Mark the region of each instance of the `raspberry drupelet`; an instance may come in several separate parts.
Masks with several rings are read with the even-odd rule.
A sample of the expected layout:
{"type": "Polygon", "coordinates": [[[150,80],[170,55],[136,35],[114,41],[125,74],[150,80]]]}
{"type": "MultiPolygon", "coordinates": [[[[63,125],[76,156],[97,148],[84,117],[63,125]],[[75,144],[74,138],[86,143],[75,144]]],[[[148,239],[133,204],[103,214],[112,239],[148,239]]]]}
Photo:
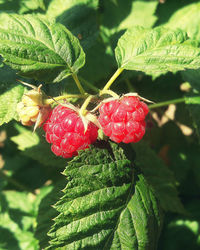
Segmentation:
{"type": "Polygon", "coordinates": [[[54,154],[61,157],[65,158],[69,158],[78,154],[77,151],[85,149],[89,147],[89,145],[95,142],[97,138],[98,134],[98,128],[91,122],[88,123],[87,129],[85,132],[85,128],[81,118],[76,111],[61,105],[57,105],[53,110],[49,116],[48,120],[46,122],[43,127],[46,133],[46,141],[52,144],[51,149],[54,154]]]}
{"type": "Polygon", "coordinates": [[[115,142],[119,143],[122,142],[126,143],[137,142],[141,140],[145,133],[145,128],[146,124],[145,121],[145,117],[148,113],[148,106],[144,102],[140,101],[140,98],[136,96],[123,96],[122,98],[103,103],[102,104],[99,109],[100,116],[98,120],[102,128],[105,135],[115,142]]]}

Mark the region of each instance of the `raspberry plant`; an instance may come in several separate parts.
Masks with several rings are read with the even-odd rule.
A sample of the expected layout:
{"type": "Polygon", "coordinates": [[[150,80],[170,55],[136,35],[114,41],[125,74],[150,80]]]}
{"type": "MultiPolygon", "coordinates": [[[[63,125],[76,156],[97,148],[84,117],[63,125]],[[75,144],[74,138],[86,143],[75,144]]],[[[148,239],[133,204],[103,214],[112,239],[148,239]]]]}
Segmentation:
{"type": "Polygon", "coordinates": [[[125,1],[115,0],[29,0],[7,1],[1,0],[0,5],[0,53],[1,57],[0,112],[0,249],[121,249],[140,250],[199,249],[199,198],[200,190],[199,145],[200,121],[199,117],[200,103],[199,88],[200,48],[200,5],[199,1],[185,1],[129,0],[125,1]]]}

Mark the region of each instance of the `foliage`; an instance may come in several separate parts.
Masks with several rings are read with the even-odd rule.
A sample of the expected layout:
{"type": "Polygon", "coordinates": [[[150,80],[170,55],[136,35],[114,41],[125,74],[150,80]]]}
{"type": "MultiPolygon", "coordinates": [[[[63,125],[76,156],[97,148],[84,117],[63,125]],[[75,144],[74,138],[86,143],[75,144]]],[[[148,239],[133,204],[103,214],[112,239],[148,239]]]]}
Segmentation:
{"type": "Polygon", "coordinates": [[[129,0],[125,1],[115,0],[8,0],[0,0],[0,126],[0,249],[35,249],[106,249],[163,250],[199,249],[200,245],[199,231],[200,221],[199,209],[200,181],[199,157],[200,153],[200,86],[199,82],[200,70],[200,0],[186,1],[129,0]],[[34,134],[32,128],[26,128],[20,124],[15,107],[29,87],[22,85],[17,79],[38,87],[42,82],[42,89],[54,104],[61,101],[55,97],[59,95],[70,95],[69,101],[80,107],[89,94],[96,95],[90,109],[97,105],[103,95],[109,95],[109,88],[120,95],[130,92],[135,92],[154,103],[149,103],[150,112],[146,120],[146,133],[143,141],[135,144],[118,144],[110,142],[108,138],[100,139],[88,149],[80,152],[78,156],[68,160],[57,157],[52,154],[50,147],[45,141],[43,128],[38,128],[34,134]],[[105,92],[100,96],[102,88],[105,92]]]}

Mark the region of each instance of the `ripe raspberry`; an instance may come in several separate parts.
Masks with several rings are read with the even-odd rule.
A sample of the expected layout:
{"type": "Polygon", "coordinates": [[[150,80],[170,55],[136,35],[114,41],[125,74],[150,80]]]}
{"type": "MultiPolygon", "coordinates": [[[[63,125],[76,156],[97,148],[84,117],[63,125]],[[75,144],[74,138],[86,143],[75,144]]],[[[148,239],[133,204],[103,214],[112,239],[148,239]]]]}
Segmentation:
{"type": "Polygon", "coordinates": [[[127,143],[133,142],[137,142],[142,139],[145,133],[145,127],[146,125],[144,120],[146,115],[148,114],[148,106],[137,97],[133,96],[125,96],[120,99],[115,100],[103,103],[100,107],[99,111],[100,113],[99,119],[98,119],[101,126],[105,135],[110,137],[110,139],[118,143],[122,142],[127,143]]]}
{"type": "Polygon", "coordinates": [[[62,156],[64,158],[69,158],[73,156],[77,155],[77,151],[88,148],[90,144],[94,143],[96,141],[98,134],[98,128],[91,122],[88,123],[88,126],[86,132],[85,130],[83,122],[81,118],[77,113],[77,112],[67,107],[61,105],[57,105],[53,110],[43,127],[46,133],[46,138],[47,142],[52,143],[51,149],[54,154],[58,156],[62,156]]]}

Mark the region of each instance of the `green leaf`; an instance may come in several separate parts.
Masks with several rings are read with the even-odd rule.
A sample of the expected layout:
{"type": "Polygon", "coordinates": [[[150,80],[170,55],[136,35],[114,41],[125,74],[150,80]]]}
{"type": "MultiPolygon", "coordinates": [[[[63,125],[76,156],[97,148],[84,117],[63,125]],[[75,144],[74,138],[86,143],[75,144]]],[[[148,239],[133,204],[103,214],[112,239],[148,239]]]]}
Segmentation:
{"type": "Polygon", "coordinates": [[[196,69],[198,70],[188,70],[181,72],[181,76],[182,75],[184,80],[188,82],[189,82],[193,89],[198,91],[199,93],[200,91],[200,80],[199,82],[200,76],[200,69],[196,69]]]}
{"type": "Polygon", "coordinates": [[[34,238],[32,230],[35,219],[32,214],[33,204],[33,199],[32,195],[24,192],[8,191],[3,191],[0,196],[0,211],[1,209],[0,218],[0,235],[1,233],[0,242],[0,247],[3,246],[3,249],[14,249],[18,250],[23,249],[37,250],[39,249],[38,245],[38,241],[34,238]]]}
{"type": "MultiPolygon", "coordinates": [[[[48,235],[47,234],[53,224],[53,220],[58,214],[58,213],[54,207],[52,205],[64,194],[60,191],[64,188],[65,184],[65,180],[59,180],[59,182],[55,184],[55,187],[48,187],[46,195],[44,196],[39,205],[37,217],[37,226],[35,232],[35,237],[39,240],[40,248],[41,249],[43,249],[49,245],[49,241],[50,239],[48,235]]],[[[37,197],[36,202],[38,199],[37,197]]]]}
{"type": "Polygon", "coordinates": [[[92,148],[80,153],[80,155],[72,160],[66,168],[64,174],[67,178],[67,187],[63,190],[64,195],[55,206],[59,214],[55,219],[55,223],[48,234],[52,239],[50,242],[52,250],[56,248],[63,249],[145,249],[154,250],[156,247],[161,225],[161,216],[158,204],[151,189],[147,184],[142,175],[133,174],[133,167],[131,163],[124,154],[122,149],[115,144],[111,144],[107,143],[99,148],[92,148]]]}
{"type": "Polygon", "coordinates": [[[200,110],[200,95],[196,96],[194,96],[190,97],[189,94],[186,98],[185,96],[185,102],[190,113],[192,117],[193,123],[193,125],[196,130],[197,134],[200,140],[200,118],[199,114],[200,110]]]}
{"type": "Polygon", "coordinates": [[[114,55],[113,51],[116,46],[117,41],[122,34],[123,34],[125,30],[133,27],[134,26],[138,25],[142,26],[146,28],[151,28],[154,24],[157,18],[154,14],[158,4],[158,1],[134,1],[130,0],[122,1],[118,0],[114,1],[108,0],[110,1],[103,1],[103,11],[101,15],[101,19],[100,34],[103,39],[104,43],[108,46],[107,53],[114,55]],[[112,10],[112,15],[110,15],[110,10],[112,10]]]}
{"type": "Polygon", "coordinates": [[[20,85],[16,84],[17,85],[12,84],[12,85],[5,84],[1,84],[0,87],[0,93],[1,91],[0,100],[0,125],[4,124],[2,123],[7,123],[13,119],[17,119],[16,106],[17,104],[21,99],[24,92],[24,87],[20,85]]]}
{"type": "Polygon", "coordinates": [[[75,36],[79,38],[80,42],[84,49],[90,48],[94,43],[97,38],[98,34],[97,12],[98,4],[99,0],[75,0],[77,1],[69,0],[53,0],[49,5],[46,15],[50,17],[56,18],[56,21],[66,26],[75,36]]]}
{"type": "Polygon", "coordinates": [[[180,30],[169,30],[163,27],[158,27],[152,30],[137,26],[129,30],[119,39],[118,44],[115,50],[116,59],[119,67],[124,69],[142,71],[148,74],[155,74],[165,73],[168,71],[175,72],[179,70],[183,70],[187,68],[196,69],[200,67],[200,50],[193,41],[189,40],[186,33],[180,30]]]}
{"type": "Polygon", "coordinates": [[[47,166],[59,167],[63,167],[66,162],[66,159],[61,158],[57,157],[51,152],[50,145],[45,141],[44,136],[44,132],[40,132],[38,135],[36,132],[34,134],[33,131],[29,130],[22,126],[18,125],[15,126],[19,134],[16,136],[11,137],[11,141],[12,141],[18,145],[18,149],[22,151],[23,154],[47,166]]]}
{"type": "Polygon", "coordinates": [[[115,0],[117,1],[112,1],[108,0],[110,1],[104,1],[103,6],[104,10],[102,16],[102,25],[105,27],[111,28],[116,31],[125,30],[137,25],[139,25],[148,28],[152,27],[157,19],[158,18],[154,15],[158,4],[158,1],[135,1],[129,0],[125,1],[115,0]],[[110,11],[112,8],[112,15],[110,15],[110,11]]]}
{"type": "Polygon", "coordinates": [[[197,250],[200,248],[199,222],[200,221],[194,220],[190,218],[176,218],[168,224],[164,232],[163,233],[163,239],[161,242],[161,246],[160,246],[162,250],[188,249],[197,250]]]}
{"type": "Polygon", "coordinates": [[[131,144],[136,153],[136,165],[139,166],[147,180],[147,182],[151,185],[155,192],[156,196],[159,200],[163,209],[167,211],[177,212],[184,213],[185,211],[181,202],[178,196],[178,193],[176,189],[176,183],[173,174],[156,154],[153,150],[151,150],[149,146],[144,143],[138,143],[134,144],[131,144]]]}
{"type": "Polygon", "coordinates": [[[11,13],[12,12],[22,14],[26,12],[32,12],[44,10],[45,8],[43,0],[0,0],[0,10],[2,11],[11,13]]]}
{"type": "Polygon", "coordinates": [[[20,7],[21,7],[19,11],[19,14],[23,14],[29,12],[29,13],[32,12],[43,10],[43,11],[45,10],[45,6],[43,0],[21,0],[20,3],[20,7]]]}
{"type": "Polygon", "coordinates": [[[77,38],[72,35],[70,31],[60,24],[46,21],[44,18],[33,15],[26,15],[22,16],[18,15],[8,15],[4,14],[2,18],[4,18],[4,22],[0,21],[0,54],[5,58],[5,63],[9,65],[14,69],[18,70],[21,75],[48,82],[58,82],[70,75],[75,73],[85,64],[85,55],[81,47],[77,38]]]}
{"type": "Polygon", "coordinates": [[[200,21],[200,3],[198,2],[194,2],[196,3],[189,4],[179,9],[171,16],[169,20],[165,25],[167,27],[180,28],[186,31],[188,34],[190,38],[200,41],[200,29],[199,25],[200,21]]]}

